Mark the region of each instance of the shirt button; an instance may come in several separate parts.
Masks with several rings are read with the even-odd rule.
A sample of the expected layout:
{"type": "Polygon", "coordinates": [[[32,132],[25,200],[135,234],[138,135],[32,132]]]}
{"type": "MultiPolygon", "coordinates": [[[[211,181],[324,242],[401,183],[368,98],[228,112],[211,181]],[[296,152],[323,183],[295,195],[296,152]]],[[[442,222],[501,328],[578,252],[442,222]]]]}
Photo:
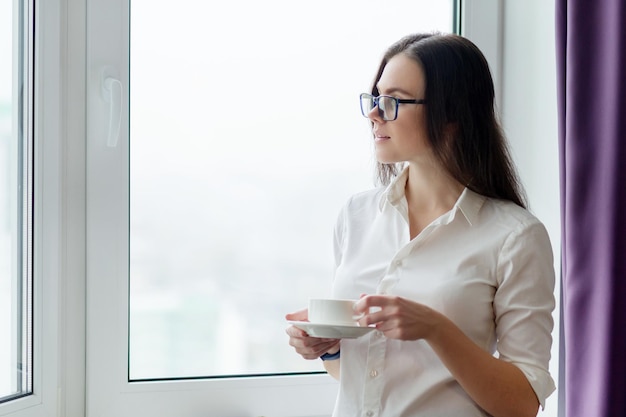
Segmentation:
{"type": "Polygon", "coordinates": [[[373,378],[375,378],[378,374],[377,370],[372,370],[370,373],[370,377],[373,378]]]}
{"type": "Polygon", "coordinates": [[[374,412],[370,410],[366,412],[366,416],[368,417],[372,417],[374,414],[374,412]]]}
{"type": "Polygon", "coordinates": [[[400,260],[396,260],[395,263],[394,263],[397,268],[401,267],[403,262],[400,260]]]}
{"type": "Polygon", "coordinates": [[[379,338],[383,337],[384,333],[378,330],[375,331],[375,335],[378,339],[379,338]]]}

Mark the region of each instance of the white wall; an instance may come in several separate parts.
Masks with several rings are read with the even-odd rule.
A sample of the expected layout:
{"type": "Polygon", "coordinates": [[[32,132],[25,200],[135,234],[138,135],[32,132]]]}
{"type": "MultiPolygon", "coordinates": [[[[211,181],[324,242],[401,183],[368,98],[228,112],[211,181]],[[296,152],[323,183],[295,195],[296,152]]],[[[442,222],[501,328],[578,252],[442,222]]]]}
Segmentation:
{"type": "MultiPolygon", "coordinates": [[[[503,126],[512,146],[512,151],[528,194],[531,211],[546,225],[552,241],[555,257],[555,267],[557,279],[557,307],[554,315],[555,319],[554,343],[552,351],[551,371],[554,379],[558,383],[558,303],[560,268],[560,231],[559,170],[557,124],[555,37],[555,6],[553,1],[539,0],[510,1],[504,2],[502,95],[501,109],[503,126]]],[[[545,411],[539,415],[545,417],[557,416],[557,392],[548,399],[545,411]]]]}

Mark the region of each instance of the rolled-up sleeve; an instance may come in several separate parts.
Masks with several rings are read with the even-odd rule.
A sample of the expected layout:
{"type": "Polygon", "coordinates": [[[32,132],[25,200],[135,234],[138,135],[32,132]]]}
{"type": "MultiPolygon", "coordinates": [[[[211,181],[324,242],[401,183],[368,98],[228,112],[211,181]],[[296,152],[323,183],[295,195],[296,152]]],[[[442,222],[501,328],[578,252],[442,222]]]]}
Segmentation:
{"type": "Polygon", "coordinates": [[[555,385],[548,369],[551,354],[552,338],[551,334],[554,323],[552,315],[555,307],[554,291],[555,277],[552,250],[548,235],[543,225],[538,222],[521,223],[507,238],[502,247],[497,266],[498,285],[494,299],[494,308],[496,320],[497,348],[500,358],[517,366],[526,376],[543,409],[547,398],[555,389],[555,385]]]}

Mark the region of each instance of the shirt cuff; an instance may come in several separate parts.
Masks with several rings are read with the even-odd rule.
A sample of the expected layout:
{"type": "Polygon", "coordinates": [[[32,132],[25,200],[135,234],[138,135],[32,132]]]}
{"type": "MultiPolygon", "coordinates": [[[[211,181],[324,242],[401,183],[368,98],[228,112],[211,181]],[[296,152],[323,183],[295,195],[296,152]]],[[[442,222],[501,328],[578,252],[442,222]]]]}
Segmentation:
{"type": "Polygon", "coordinates": [[[555,391],[556,387],[552,378],[548,372],[542,368],[530,364],[512,363],[516,366],[524,373],[535,393],[540,403],[542,411],[545,409],[545,400],[555,391]]]}

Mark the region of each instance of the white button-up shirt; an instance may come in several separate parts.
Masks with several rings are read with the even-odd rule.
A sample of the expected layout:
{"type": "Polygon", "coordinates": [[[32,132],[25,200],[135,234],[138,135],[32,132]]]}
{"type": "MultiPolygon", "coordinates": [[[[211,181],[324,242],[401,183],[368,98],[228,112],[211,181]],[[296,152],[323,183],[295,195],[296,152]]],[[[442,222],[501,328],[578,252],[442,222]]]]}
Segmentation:
{"type": "MultiPolygon", "coordinates": [[[[434,221],[411,241],[409,233],[407,204],[404,192],[408,171],[406,170],[388,186],[354,195],[340,213],[335,232],[335,249],[336,267],[332,295],[337,298],[357,298],[362,294],[392,294],[422,303],[444,314],[481,348],[519,367],[528,379],[542,406],[556,387],[548,371],[552,338],[554,299],[554,273],[552,249],[544,226],[528,211],[512,203],[488,198],[465,189],[452,209],[434,221]]],[[[357,339],[343,339],[341,343],[340,386],[333,417],[486,416],[485,412],[468,396],[424,340],[406,341],[388,339],[378,330],[357,339]]]]}

